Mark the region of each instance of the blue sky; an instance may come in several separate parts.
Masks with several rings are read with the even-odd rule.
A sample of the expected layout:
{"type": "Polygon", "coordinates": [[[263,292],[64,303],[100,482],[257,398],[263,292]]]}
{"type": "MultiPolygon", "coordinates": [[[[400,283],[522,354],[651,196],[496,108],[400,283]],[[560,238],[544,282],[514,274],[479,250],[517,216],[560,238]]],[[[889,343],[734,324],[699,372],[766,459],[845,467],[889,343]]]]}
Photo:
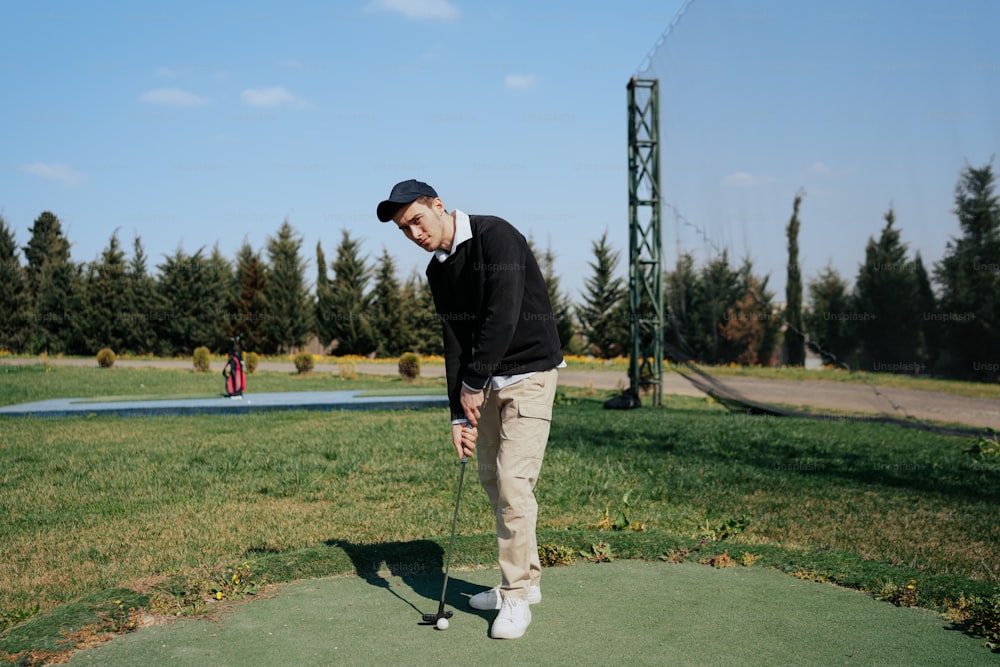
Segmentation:
{"type": "MultiPolygon", "coordinates": [[[[97,3],[47,0],[2,5],[0,71],[5,100],[0,106],[0,211],[23,247],[37,214],[50,209],[62,219],[75,261],[95,261],[115,230],[126,249],[140,236],[153,266],[180,247],[189,253],[216,245],[231,259],[244,239],[261,250],[285,218],[300,233],[312,280],[317,241],[331,258],[345,228],[359,240],[373,264],[384,246],[395,257],[401,277],[422,269],[428,258],[390,226],[376,222],[374,207],[398,180],[415,177],[435,185],[448,208],[505,216],[542,248],[553,248],[564,290],[578,299],[592,257],[591,245],[606,230],[623,255],[627,246],[626,86],[684,4],[681,0],[555,3],[454,0],[345,0],[332,2],[97,3]]],[[[954,2],[807,3],[695,1],[671,31],[647,73],[663,77],[664,130],[664,241],[668,263],[680,246],[703,259],[707,251],[673,209],[739,257],[749,252],[775,288],[784,285],[784,230],[795,192],[804,187],[802,257],[807,280],[830,261],[852,279],[868,236],[877,233],[888,205],[894,205],[905,240],[932,263],[958,227],[950,213],[952,191],[964,161],[979,166],[997,150],[1000,59],[986,26],[997,26],[1000,3],[969,0],[954,2]],[[856,73],[915,72],[923,83],[917,87],[897,77],[863,76],[862,94],[873,106],[839,105],[860,83],[856,73]],[[985,39],[963,56],[975,59],[971,67],[941,66],[939,51],[985,39]],[[881,92],[925,112],[902,118],[881,92]],[[816,18],[785,10],[801,5],[829,7],[816,18]],[[774,99],[790,92],[804,106],[794,113],[774,99]],[[823,121],[802,127],[790,121],[805,116],[823,121]],[[792,79],[766,79],[777,70],[792,79]],[[814,26],[802,36],[802,20],[814,26]]]]}

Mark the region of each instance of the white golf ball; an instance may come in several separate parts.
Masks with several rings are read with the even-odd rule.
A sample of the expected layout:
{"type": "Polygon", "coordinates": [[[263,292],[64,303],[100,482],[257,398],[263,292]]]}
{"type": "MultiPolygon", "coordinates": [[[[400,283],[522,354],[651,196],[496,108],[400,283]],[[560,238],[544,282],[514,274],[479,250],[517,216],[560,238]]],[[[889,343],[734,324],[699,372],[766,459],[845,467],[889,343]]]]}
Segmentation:
{"type": "Polygon", "coordinates": [[[449,622],[447,618],[442,618],[437,619],[436,625],[437,630],[446,630],[449,626],[449,622]]]}

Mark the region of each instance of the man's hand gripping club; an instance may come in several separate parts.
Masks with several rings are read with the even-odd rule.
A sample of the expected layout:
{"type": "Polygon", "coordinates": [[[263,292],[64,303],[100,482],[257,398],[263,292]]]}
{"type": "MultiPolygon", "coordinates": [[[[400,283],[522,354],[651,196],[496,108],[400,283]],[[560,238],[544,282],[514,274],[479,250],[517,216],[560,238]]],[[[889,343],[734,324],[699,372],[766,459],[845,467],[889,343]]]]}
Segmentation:
{"type": "Polygon", "coordinates": [[[476,391],[463,386],[460,397],[461,403],[466,415],[466,423],[453,424],[452,429],[453,444],[460,459],[470,457],[474,455],[476,441],[478,436],[478,420],[480,416],[480,408],[486,400],[483,390],[476,391]]]}

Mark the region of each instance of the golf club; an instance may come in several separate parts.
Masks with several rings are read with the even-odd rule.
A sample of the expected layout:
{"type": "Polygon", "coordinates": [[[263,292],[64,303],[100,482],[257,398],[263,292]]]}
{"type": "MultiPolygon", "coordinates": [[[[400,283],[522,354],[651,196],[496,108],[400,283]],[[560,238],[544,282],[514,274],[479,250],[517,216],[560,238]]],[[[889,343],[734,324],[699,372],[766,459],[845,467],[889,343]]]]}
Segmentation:
{"type": "Polygon", "coordinates": [[[449,546],[446,558],[443,585],[438,610],[436,614],[422,614],[422,624],[432,624],[437,625],[440,619],[449,619],[453,616],[453,611],[445,611],[445,598],[449,575],[450,565],[454,543],[456,529],[457,519],[467,457],[463,456],[461,460],[460,470],[449,546]]]}

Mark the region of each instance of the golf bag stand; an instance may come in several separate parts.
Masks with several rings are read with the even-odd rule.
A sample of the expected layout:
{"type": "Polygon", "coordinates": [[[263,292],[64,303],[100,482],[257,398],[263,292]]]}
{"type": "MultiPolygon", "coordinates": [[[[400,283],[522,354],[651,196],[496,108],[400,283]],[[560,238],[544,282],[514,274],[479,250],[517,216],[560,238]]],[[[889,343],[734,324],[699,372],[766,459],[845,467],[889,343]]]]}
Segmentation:
{"type": "Polygon", "coordinates": [[[242,397],[246,387],[246,380],[241,348],[240,347],[240,337],[238,336],[232,339],[233,345],[226,364],[222,373],[225,380],[225,395],[233,398],[238,397],[242,397]]]}

